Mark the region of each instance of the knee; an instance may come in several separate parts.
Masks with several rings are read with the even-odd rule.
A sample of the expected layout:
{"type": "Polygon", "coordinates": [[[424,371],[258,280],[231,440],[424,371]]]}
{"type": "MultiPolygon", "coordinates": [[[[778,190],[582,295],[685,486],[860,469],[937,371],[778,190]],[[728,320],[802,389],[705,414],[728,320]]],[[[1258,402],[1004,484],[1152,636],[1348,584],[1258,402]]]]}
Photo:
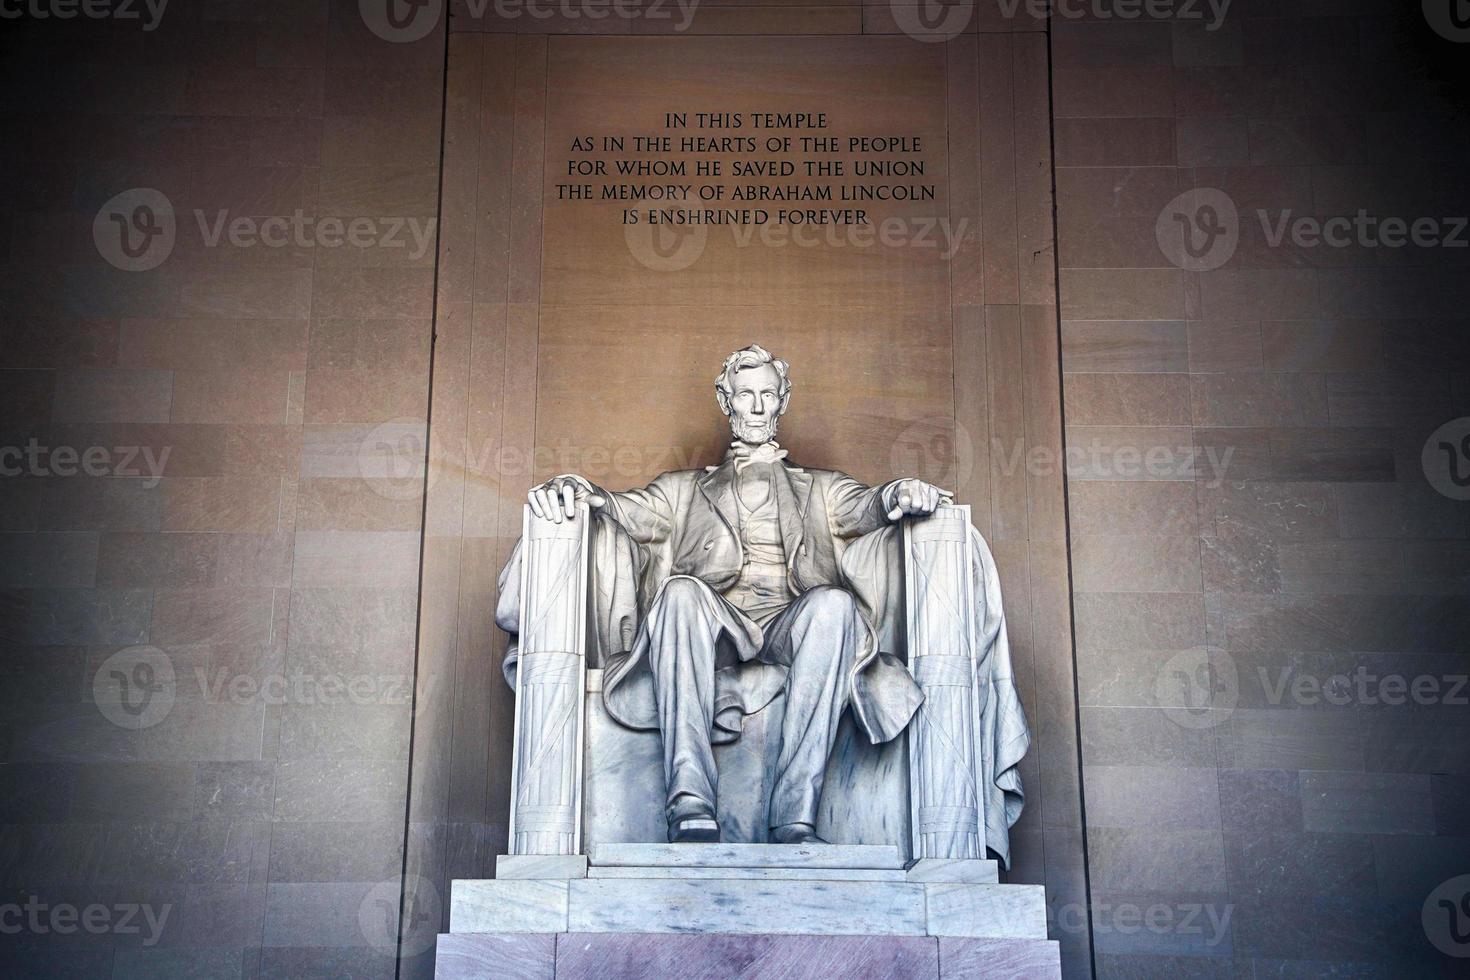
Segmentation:
{"type": "Polygon", "coordinates": [[[855,615],[857,611],[856,599],[852,593],[838,586],[822,585],[809,591],[807,600],[816,611],[824,614],[855,615]]]}
{"type": "Polygon", "coordinates": [[[667,605],[685,607],[702,603],[710,589],[703,582],[688,576],[673,576],[666,580],[663,586],[660,601],[667,605]]]}

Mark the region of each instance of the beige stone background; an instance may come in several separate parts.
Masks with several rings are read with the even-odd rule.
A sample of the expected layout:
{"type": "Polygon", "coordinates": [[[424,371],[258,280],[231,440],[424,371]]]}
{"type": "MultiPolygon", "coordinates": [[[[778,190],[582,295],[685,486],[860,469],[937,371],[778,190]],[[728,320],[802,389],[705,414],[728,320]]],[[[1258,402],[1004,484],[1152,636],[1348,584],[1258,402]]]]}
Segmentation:
{"type": "Polygon", "coordinates": [[[1222,269],[1192,273],[1169,264],[1153,232],[1169,199],[1195,186],[1225,190],[1249,219],[1258,207],[1326,217],[1366,210],[1406,218],[1466,214],[1463,46],[1439,40],[1401,0],[1235,0],[1223,24],[1011,16],[990,0],[922,8],[949,41],[919,29],[921,7],[868,0],[703,0],[691,22],[647,16],[474,17],[467,0],[408,42],[373,33],[357,0],[172,0],[154,29],[124,19],[5,19],[0,57],[0,446],[170,450],[162,475],[0,475],[0,902],[143,904],[169,915],[160,936],[27,930],[0,943],[0,972],[15,976],[428,977],[450,878],[488,874],[504,841],[510,707],[489,612],[525,485],[555,467],[532,452],[562,450],[621,485],[721,448],[708,386],[727,348],[757,339],[792,359],[798,384],[785,440],[800,459],[876,480],[900,468],[957,480],[1000,559],[1035,743],[1013,880],[1045,882],[1068,977],[1457,976],[1423,903],[1439,883],[1470,871],[1465,705],[1307,702],[1271,694],[1280,678],[1354,673],[1452,680],[1467,670],[1467,507],[1431,490],[1418,458],[1430,431],[1470,412],[1463,250],[1273,248],[1251,224],[1222,269]],[[649,270],[583,211],[547,222],[553,141],[583,105],[623,120],[696,87],[613,62],[619,85],[589,82],[614,43],[671,33],[649,65],[704,44],[723,55],[685,63],[693,78],[739,53],[779,79],[762,97],[788,99],[803,85],[943,136],[941,205],[976,232],[947,263],[925,252],[708,246],[683,272],[649,270]],[[294,214],[443,222],[424,255],[383,247],[207,245],[194,210],[257,220],[294,214]],[[1119,480],[1097,469],[1010,468],[1015,447],[1055,451],[1065,445],[1234,449],[1228,479],[1119,480]],[[181,218],[173,252],[155,270],[127,273],[99,255],[92,222],[109,198],[140,186],[164,192],[181,218]],[[111,657],[143,645],[176,671],[154,725],[110,721],[111,657]],[[369,682],[364,697],[321,697],[332,677],[369,682]],[[272,679],[318,685],[270,698],[250,685],[272,679]],[[400,901],[408,909],[400,957],[393,948],[400,901]]]}

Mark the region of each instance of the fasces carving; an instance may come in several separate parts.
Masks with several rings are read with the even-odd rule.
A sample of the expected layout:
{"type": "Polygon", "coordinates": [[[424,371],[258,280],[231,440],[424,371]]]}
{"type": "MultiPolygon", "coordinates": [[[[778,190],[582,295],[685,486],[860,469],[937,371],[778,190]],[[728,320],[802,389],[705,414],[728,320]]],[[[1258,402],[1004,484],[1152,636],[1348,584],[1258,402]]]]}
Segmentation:
{"type": "Polygon", "coordinates": [[[970,567],[970,510],[967,505],[942,508],[930,517],[909,521],[904,532],[908,667],[925,697],[909,727],[910,792],[914,858],[983,858],[981,801],[976,782],[976,737],[979,721],[974,660],[979,636],[970,567]]]}
{"type": "Polygon", "coordinates": [[[586,589],[588,581],[588,509],[582,504],[575,520],[558,524],[533,518],[528,509],[524,520],[520,569],[519,661],[516,682],[516,709],[510,851],[517,855],[568,855],[580,853],[586,650],[586,589]]]}

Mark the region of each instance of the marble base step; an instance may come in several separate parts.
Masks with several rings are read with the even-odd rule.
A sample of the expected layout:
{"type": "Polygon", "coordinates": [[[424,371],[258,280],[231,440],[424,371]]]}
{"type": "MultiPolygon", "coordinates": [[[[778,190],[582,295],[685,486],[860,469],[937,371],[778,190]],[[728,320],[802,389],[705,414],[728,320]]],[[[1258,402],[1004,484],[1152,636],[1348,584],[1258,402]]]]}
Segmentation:
{"type": "Polygon", "coordinates": [[[497,877],[549,877],[722,879],[760,879],[777,880],[952,882],[983,884],[999,884],[998,867],[996,861],[923,859],[903,871],[891,869],[800,867],[718,867],[582,865],[580,874],[507,874],[498,866],[497,877]]]}
{"type": "Polygon", "coordinates": [[[839,881],[907,881],[907,873],[900,870],[878,869],[773,868],[715,867],[590,866],[587,871],[587,878],[653,878],[698,880],[725,879],[839,881]]]}
{"type": "Polygon", "coordinates": [[[591,866],[652,867],[848,869],[902,870],[904,863],[898,848],[891,845],[710,843],[640,844],[593,844],[588,852],[591,866]]]}
{"type": "Polygon", "coordinates": [[[1046,937],[1045,897],[1042,886],[943,882],[745,878],[591,878],[561,880],[456,880],[451,891],[450,933],[685,933],[934,936],[1041,939],[1046,937]]]}
{"type": "Polygon", "coordinates": [[[662,980],[671,976],[698,980],[728,980],[732,978],[780,977],[784,980],[892,980],[954,980],[983,977],[987,980],[1060,980],[1059,944],[1048,940],[903,937],[744,935],[626,935],[596,934],[520,935],[440,935],[436,961],[436,980],[481,980],[488,977],[522,980],[662,980]]]}

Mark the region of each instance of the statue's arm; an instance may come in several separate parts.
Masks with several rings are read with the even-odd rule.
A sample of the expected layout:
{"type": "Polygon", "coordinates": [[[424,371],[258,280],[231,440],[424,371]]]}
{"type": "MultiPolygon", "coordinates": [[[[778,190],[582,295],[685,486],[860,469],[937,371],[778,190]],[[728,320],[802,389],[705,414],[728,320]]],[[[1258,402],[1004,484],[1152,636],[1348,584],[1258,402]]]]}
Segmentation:
{"type": "Polygon", "coordinates": [[[953,493],[915,478],[901,478],[876,487],[869,487],[842,473],[836,473],[828,495],[833,530],[840,537],[857,537],[899,520],[906,516],[920,516],[933,513],[941,504],[953,501],[953,493]]]}
{"type": "Polygon", "coordinates": [[[673,474],[661,475],[646,487],[616,492],[603,492],[608,502],[606,508],[633,540],[640,544],[649,544],[665,540],[669,537],[677,504],[678,493],[673,474]]]}
{"type": "Polygon", "coordinates": [[[892,505],[887,503],[898,480],[876,487],[869,487],[842,473],[835,473],[827,493],[827,497],[831,527],[837,536],[843,538],[858,537],[880,528],[889,523],[888,513],[892,505]]]}

